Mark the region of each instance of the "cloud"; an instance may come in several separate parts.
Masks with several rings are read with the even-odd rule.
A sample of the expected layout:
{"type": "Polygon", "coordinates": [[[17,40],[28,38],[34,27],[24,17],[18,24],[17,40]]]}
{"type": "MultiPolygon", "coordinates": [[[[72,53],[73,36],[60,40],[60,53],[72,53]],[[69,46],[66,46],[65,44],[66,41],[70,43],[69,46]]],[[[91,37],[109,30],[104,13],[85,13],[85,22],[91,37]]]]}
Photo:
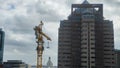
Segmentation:
{"type": "Polygon", "coordinates": [[[106,12],[106,13],[104,14],[109,14],[107,13],[106,10],[107,8],[108,10],[110,15],[114,14],[115,15],[120,15],[120,11],[119,13],[120,9],[117,7],[120,6],[120,1],[118,0],[112,1],[114,0],[104,0],[103,2],[105,6],[106,6],[108,7],[104,7],[105,11],[104,12],[106,12]]]}
{"type": "Polygon", "coordinates": [[[60,8],[60,6],[57,2],[53,1],[49,0],[51,1],[47,0],[49,1],[45,1],[45,3],[37,3],[36,6],[36,11],[40,16],[41,19],[46,21],[49,22],[56,22],[54,21],[58,22],[61,18],[62,19],[61,11],[62,7],[61,9],[62,5],[60,8]],[[59,10],[59,11],[58,12],[58,10],[59,10]]]}
{"type": "MultiPolygon", "coordinates": [[[[4,30],[6,34],[5,39],[5,46],[4,61],[8,60],[9,59],[21,59],[26,62],[32,64],[36,64],[36,50],[35,50],[37,45],[36,42],[33,28],[37,25],[39,24],[40,20],[43,20],[44,24],[44,26],[43,30],[46,34],[52,38],[52,42],[50,42],[49,47],[50,45],[50,49],[46,49],[46,48],[48,45],[48,43],[46,39],[44,37],[45,41],[45,45],[44,60],[43,58],[44,62],[42,63],[46,64],[48,56],[51,56],[52,60],[54,63],[54,65],[57,65],[57,58],[58,40],[58,32],[59,24],[60,20],[67,19],[67,15],[68,17],[70,14],[71,9],[71,4],[75,3],[79,4],[83,2],[79,0],[62,0],[64,1],[56,0],[18,0],[0,0],[0,24],[1,24],[0,26],[5,29],[4,30]]],[[[119,22],[120,18],[120,13],[118,12],[120,9],[116,6],[119,6],[120,1],[118,0],[112,1],[114,0],[99,0],[95,1],[91,0],[88,2],[93,3],[104,3],[104,14],[105,18],[109,19],[114,21],[115,35],[115,45],[117,49],[119,46],[119,40],[118,42],[120,36],[119,32],[120,28],[119,22]],[[108,1],[110,2],[107,2],[108,1]]]]}
{"type": "Polygon", "coordinates": [[[8,29],[11,30],[16,33],[18,33],[18,32],[23,34],[24,33],[31,33],[33,30],[33,28],[32,28],[34,24],[34,19],[30,19],[32,18],[25,16],[21,15],[23,16],[18,15],[14,15],[16,16],[13,16],[13,18],[10,18],[6,19],[5,24],[4,28],[5,26],[6,29],[10,28],[8,29]]]}
{"type": "MultiPolygon", "coordinates": [[[[2,15],[5,16],[4,21],[2,18],[3,22],[3,25],[5,26],[3,26],[6,33],[5,48],[4,61],[12,59],[20,59],[27,62],[27,63],[34,64],[36,63],[36,45],[37,45],[35,41],[35,37],[33,27],[36,25],[38,25],[40,20],[38,19],[41,17],[39,12],[36,12],[36,10],[31,10],[36,8],[34,4],[33,5],[29,5],[25,6],[21,5],[22,7],[18,6],[20,5],[14,6],[17,7],[13,10],[8,10],[6,9],[2,10],[8,13],[7,18],[5,13],[2,15]],[[29,57],[29,59],[28,58],[25,57],[29,57]],[[29,60],[32,59],[34,60],[29,60]],[[20,13],[19,11],[20,9],[20,13]]],[[[53,38],[58,36],[55,34],[57,33],[53,33],[57,31],[57,30],[56,26],[52,26],[55,25],[54,22],[53,20],[53,22],[49,22],[49,24],[45,26],[48,26],[44,28],[45,32],[45,33],[50,34],[50,38],[52,35],[52,40],[56,40],[55,43],[56,41],[56,43],[51,44],[55,46],[48,45],[52,47],[50,49],[49,52],[50,52],[54,54],[55,54],[55,55],[50,56],[55,58],[56,55],[57,42],[56,38],[53,38]],[[48,30],[46,29],[51,28],[48,30]],[[56,29],[53,28],[55,27],[56,29]],[[51,32],[49,33],[46,32],[51,32]]],[[[50,54],[46,52],[44,56],[48,56],[50,54]]],[[[57,62],[58,61],[53,59],[53,60],[56,64],[57,62]]],[[[45,48],[46,46],[47,48],[47,41],[45,44],[45,48]]],[[[44,49],[47,50],[46,48],[44,49]]],[[[48,57],[44,58],[45,59],[48,57]]],[[[47,24],[46,22],[45,24],[47,24]]],[[[57,23],[56,25],[58,25],[57,23]]],[[[49,13],[48,14],[49,16],[49,13]]]]}
{"type": "Polygon", "coordinates": [[[104,0],[104,2],[110,6],[115,7],[120,6],[120,0],[114,0],[116,1],[110,0],[104,0]]]}

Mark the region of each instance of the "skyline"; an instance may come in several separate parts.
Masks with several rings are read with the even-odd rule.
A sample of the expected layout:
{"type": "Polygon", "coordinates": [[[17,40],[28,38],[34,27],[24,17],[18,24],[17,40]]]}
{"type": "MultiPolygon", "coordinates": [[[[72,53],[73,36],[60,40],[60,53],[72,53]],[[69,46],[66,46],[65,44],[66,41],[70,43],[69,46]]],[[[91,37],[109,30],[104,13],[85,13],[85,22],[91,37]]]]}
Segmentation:
{"type": "MultiPolygon", "coordinates": [[[[45,49],[45,52],[43,58],[44,58],[43,63],[44,64],[48,63],[47,62],[48,57],[50,56],[52,61],[55,64],[53,65],[57,65],[57,49],[58,35],[58,31],[60,20],[67,19],[67,16],[70,15],[71,8],[71,4],[76,4],[76,3],[80,4],[85,0],[73,0],[69,1],[65,0],[64,1],[54,0],[48,0],[44,1],[44,0],[39,1],[35,0],[25,0],[27,1],[21,0],[5,0],[7,1],[1,0],[0,3],[0,20],[1,26],[4,30],[6,34],[5,38],[4,57],[4,61],[5,61],[13,59],[20,59],[30,64],[36,64],[36,50],[35,50],[37,45],[35,41],[35,37],[34,30],[33,31],[34,26],[38,25],[41,20],[44,22],[44,27],[43,31],[51,37],[53,41],[51,42],[50,43],[50,49],[45,49]],[[53,55],[50,54],[53,53],[53,55]],[[51,53],[48,53],[49,52],[51,53]],[[28,54],[30,55],[27,55],[28,54]],[[30,59],[32,60],[29,60],[30,59]]],[[[88,0],[90,4],[91,3],[102,3],[104,7],[103,12],[104,17],[110,20],[113,20],[114,28],[115,43],[115,47],[116,49],[120,49],[119,44],[120,38],[119,40],[120,36],[119,29],[120,31],[120,25],[118,24],[120,19],[120,15],[119,11],[120,9],[116,7],[119,6],[120,6],[120,0],[114,0],[116,1],[110,0],[98,0],[96,1],[92,0],[88,0]]],[[[47,46],[47,42],[46,41],[45,46],[47,46]]]]}

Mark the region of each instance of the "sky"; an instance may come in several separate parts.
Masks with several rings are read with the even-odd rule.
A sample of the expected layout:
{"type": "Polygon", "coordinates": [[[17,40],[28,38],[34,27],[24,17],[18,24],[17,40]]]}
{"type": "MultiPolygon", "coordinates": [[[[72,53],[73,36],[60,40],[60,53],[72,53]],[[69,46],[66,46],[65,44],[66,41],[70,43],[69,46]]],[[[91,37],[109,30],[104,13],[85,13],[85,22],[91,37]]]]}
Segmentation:
{"type": "MultiPolygon", "coordinates": [[[[68,15],[69,17],[71,10],[71,4],[80,4],[85,0],[0,0],[0,28],[2,28],[5,32],[4,57],[4,61],[11,60],[23,60],[23,62],[25,62],[29,64],[34,65],[36,64],[36,48],[37,44],[36,43],[35,34],[33,28],[39,24],[41,20],[44,22],[43,31],[45,33],[50,37],[51,37],[52,41],[50,42],[44,38],[45,42],[44,45],[45,49],[43,55],[43,63],[45,66],[48,60],[48,57],[51,57],[51,59],[54,65],[56,66],[57,64],[58,43],[58,30],[60,22],[60,20],[68,19],[67,18],[68,15]],[[47,47],[48,46],[50,46],[50,48],[48,50],[47,47]],[[49,43],[49,45],[48,45],[48,41],[49,43]]],[[[104,6],[103,10],[105,19],[109,19],[109,20],[113,21],[114,29],[115,48],[118,49],[120,49],[119,40],[120,42],[120,26],[119,22],[120,18],[120,0],[87,0],[92,4],[103,4],[104,6]]]]}

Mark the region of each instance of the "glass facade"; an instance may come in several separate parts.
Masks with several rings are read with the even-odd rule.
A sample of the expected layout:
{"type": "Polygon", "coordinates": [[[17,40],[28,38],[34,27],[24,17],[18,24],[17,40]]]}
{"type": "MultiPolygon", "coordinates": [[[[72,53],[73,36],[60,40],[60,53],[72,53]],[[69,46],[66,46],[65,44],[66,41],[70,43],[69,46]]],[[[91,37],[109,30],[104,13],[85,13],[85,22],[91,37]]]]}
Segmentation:
{"type": "Polygon", "coordinates": [[[4,44],[4,37],[5,35],[4,30],[3,32],[1,28],[0,31],[0,64],[2,64],[3,60],[3,56],[4,44]]]}

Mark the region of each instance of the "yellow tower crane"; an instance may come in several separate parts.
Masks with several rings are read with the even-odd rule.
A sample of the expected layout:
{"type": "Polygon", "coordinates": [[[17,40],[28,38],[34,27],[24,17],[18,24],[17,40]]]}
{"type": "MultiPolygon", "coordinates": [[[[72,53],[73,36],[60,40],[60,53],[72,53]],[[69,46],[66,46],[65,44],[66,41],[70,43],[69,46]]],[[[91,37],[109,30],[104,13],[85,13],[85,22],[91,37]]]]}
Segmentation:
{"type": "Polygon", "coordinates": [[[34,29],[37,41],[36,40],[37,45],[37,49],[36,47],[37,53],[37,68],[42,68],[42,56],[44,48],[43,43],[44,43],[43,36],[48,40],[51,41],[51,38],[49,37],[44,33],[42,31],[43,22],[41,21],[39,25],[37,27],[36,25],[34,29]]]}

